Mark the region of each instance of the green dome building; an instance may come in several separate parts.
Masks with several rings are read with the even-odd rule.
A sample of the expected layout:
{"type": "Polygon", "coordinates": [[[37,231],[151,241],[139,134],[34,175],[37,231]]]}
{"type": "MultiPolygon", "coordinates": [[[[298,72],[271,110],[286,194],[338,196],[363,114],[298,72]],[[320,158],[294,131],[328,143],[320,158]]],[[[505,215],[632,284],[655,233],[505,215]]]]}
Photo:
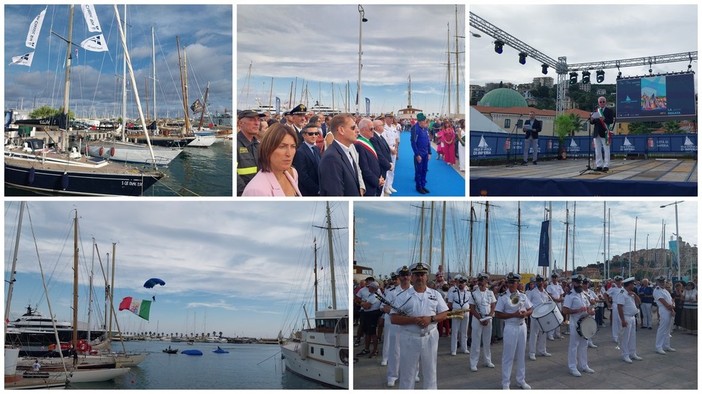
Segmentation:
{"type": "Polygon", "coordinates": [[[484,95],[478,103],[479,106],[499,107],[503,108],[516,107],[529,107],[526,100],[518,91],[508,88],[498,88],[490,91],[484,95]]]}

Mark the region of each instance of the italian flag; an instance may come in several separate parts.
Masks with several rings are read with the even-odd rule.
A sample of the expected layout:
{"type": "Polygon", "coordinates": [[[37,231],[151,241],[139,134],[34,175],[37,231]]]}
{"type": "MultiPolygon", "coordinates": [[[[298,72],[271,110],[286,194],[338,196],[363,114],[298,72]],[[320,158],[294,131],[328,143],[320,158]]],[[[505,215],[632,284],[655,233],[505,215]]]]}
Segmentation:
{"type": "Polygon", "coordinates": [[[148,300],[137,300],[130,297],[126,297],[119,303],[119,311],[128,310],[131,312],[148,321],[149,320],[149,316],[151,304],[152,301],[148,300]]]}

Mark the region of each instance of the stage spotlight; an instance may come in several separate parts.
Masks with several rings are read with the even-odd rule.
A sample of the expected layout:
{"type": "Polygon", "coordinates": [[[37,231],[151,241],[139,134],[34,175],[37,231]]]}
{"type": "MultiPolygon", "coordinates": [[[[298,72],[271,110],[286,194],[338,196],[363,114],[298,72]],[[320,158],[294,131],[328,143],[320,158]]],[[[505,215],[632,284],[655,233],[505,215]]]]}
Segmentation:
{"type": "Polygon", "coordinates": [[[523,65],[527,62],[526,61],[527,54],[523,52],[520,52],[519,55],[519,63],[523,65]]]}
{"type": "Polygon", "coordinates": [[[602,83],[604,80],[605,73],[603,70],[600,70],[596,71],[596,79],[597,83],[602,83]]]}
{"type": "Polygon", "coordinates": [[[494,49],[496,53],[500,54],[503,52],[503,48],[504,42],[500,40],[496,40],[494,43],[494,49]]]}
{"type": "Polygon", "coordinates": [[[569,81],[570,85],[573,85],[577,83],[578,73],[576,72],[573,72],[569,73],[569,81]]]}
{"type": "Polygon", "coordinates": [[[543,64],[541,65],[542,69],[542,74],[546,75],[548,72],[548,66],[547,64],[543,64]]]}
{"type": "Polygon", "coordinates": [[[582,83],[585,84],[589,84],[590,82],[590,72],[588,71],[583,71],[582,74],[582,83]]]}

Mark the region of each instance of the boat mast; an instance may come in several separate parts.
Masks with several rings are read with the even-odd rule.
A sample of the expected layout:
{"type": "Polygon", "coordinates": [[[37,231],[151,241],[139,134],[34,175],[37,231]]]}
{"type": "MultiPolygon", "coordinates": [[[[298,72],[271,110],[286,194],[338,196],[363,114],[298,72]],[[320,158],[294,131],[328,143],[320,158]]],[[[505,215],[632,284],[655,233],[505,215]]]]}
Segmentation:
{"type": "Polygon", "coordinates": [[[331,216],[330,211],[329,202],[326,202],[326,211],[327,231],[329,247],[331,278],[331,282],[332,286],[331,290],[332,294],[332,306],[335,311],[337,309],[336,296],[336,288],[335,271],[334,264],[333,241],[332,237],[331,216]]]}
{"type": "MultiPolygon", "coordinates": [[[[126,118],[127,96],[127,87],[126,76],[127,70],[126,57],[126,53],[123,57],[122,91],[122,112],[121,110],[122,117],[122,121],[121,123],[122,127],[121,140],[123,141],[125,140],[126,118]]],[[[125,3],[124,8],[125,17],[124,15],[124,31],[126,37],[127,20],[126,5],[125,3]]]]}
{"type": "MultiPolygon", "coordinates": [[[[568,252],[568,247],[569,229],[570,225],[569,218],[569,214],[568,203],[566,200],[566,219],[565,223],[566,227],[565,238],[565,249],[564,268],[564,272],[567,272],[568,252]]],[[[574,265],[572,268],[574,273],[575,268],[574,265]]]]}
{"type": "Polygon", "coordinates": [[[21,231],[24,210],[26,205],[26,201],[22,201],[20,205],[18,224],[16,239],[14,248],[12,264],[9,283],[8,288],[5,311],[5,323],[9,322],[10,312],[10,308],[14,286],[16,273],[16,268],[21,231]]]}
{"type": "Polygon", "coordinates": [[[89,300],[88,307],[87,340],[90,341],[91,339],[91,319],[92,315],[93,293],[93,274],[94,270],[95,250],[95,239],[96,238],[92,237],[93,243],[92,253],[91,266],[89,281],[89,289],[88,296],[89,300]]]}
{"type": "Polygon", "coordinates": [[[314,310],[316,313],[319,309],[318,308],[318,285],[317,264],[317,252],[318,250],[316,242],[316,236],[314,239],[313,249],[314,253],[314,294],[315,294],[314,298],[315,306],[314,310]]]}
{"type": "Polygon", "coordinates": [[[274,77],[271,78],[271,83],[269,95],[269,101],[268,106],[269,110],[272,109],[272,101],[273,91],[274,77]]]}
{"type": "Polygon", "coordinates": [[[450,116],[451,104],[451,60],[450,53],[451,55],[450,46],[450,30],[449,23],[447,23],[447,90],[448,106],[447,116],[451,117],[450,116]]]}
{"type": "MultiPolygon", "coordinates": [[[[441,232],[442,230],[441,237],[441,248],[440,261],[442,265],[446,263],[444,262],[445,256],[445,233],[446,211],[446,201],[442,201],[442,221],[441,232]]],[[[446,272],[450,275],[450,269],[447,268],[446,272]]],[[[447,280],[449,279],[447,276],[447,280]]]]}
{"type": "Polygon", "coordinates": [[[574,201],[573,208],[573,221],[572,242],[572,248],[571,255],[572,267],[575,268],[575,247],[576,225],[576,207],[578,202],[574,201]]]}
{"type": "Polygon", "coordinates": [[[423,247],[424,225],[424,201],[422,201],[420,211],[420,225],[419,232],[420,236],[419,257],[419,262],[422,262],[423,256],[423,247]]]}
{"type": "Polygon", "coordinates": [[[521,272],[520,271],[521,251],[521,201],[518,201],[518,220],[517,227],[518,231],[517,236],[518,237],[517,242],[518,240],[517,247],[517,273],[521,272]]]}
{"type": "Polygon", "coordinates": [[[433,242],[434,220],[434,201],[431,201],[430,216],[430,230],[429,237],[428,260],[428,264],[430,272],[431,272],[432,268],[433,246],[433,242]]]}
{"type": "Polygon", "coordinates": [[[469,275],[473,276],[473,229],[474,219],[475,213],[472,200],[471,202],[469,216],[470,214],[469,223],[470,221],[469,241],[469,275]]]}
{"type": "MultiPolygon", "coordinates": [[[[72,41],[73,20],[74,12],[74,5],[69,5],[69,11],[67,43],[66,56],[65,71],[64,90],[63,113],[66,124],[66,130],[69,130],[69,108],[70,86],[70,78],[72,58],[72,47],[71,49],[72,41]]],[[[65,145],[65,138],[62,140],[65,145]]]]}
{"type": "Polygon", "coordinates": [[[455,5],[455,18],[456,22],[455,27],[455,42],[456,40],[455,49],[455,58],[456,78],[455,76],[456,87],[455,91],[456,97],[456,115],[462,113],[460,110],[459,82],[459,52],[458,47],[459,49],[458,40],[459,36],[458,35],[458,5],[455,5]]]}
{"type": "Polygon", "coordinates": [[[486,212],[485,221],[485,263],[484,272],[489,272],[488,269],[488,262],[489,240],[489,205],[490,207],[489,201],[486,201],[485,206],[485,214],[486,212]]]}
{"type": "Polygon", "coordinates": [[[156,66],[155,49],[155,30],[153,26],[151,27],[152,45],[152,85],[153,83],[152,90],[153,91],[152,98],[153,120],[155,123],[157,119],[156,100],[156,69],[155,64],[156,66]]]}
{"type": "Polygon", "coordinates": [[[188,104],[187,83],[187,73],[186,68],[187,66],[186,53],[184,49],[182,56],[181,54],[179,36],[176,36],[178,54],[180,70],[181,84],[181,89],[183,97],[184,121],[185,132],[187,133],[191,128],[189,118],[188,104]]]}
{"type": "Polygon", "coordinates": [[[73,317],[72,322],[73,328],[72,339],[72,343],[74,351],[77,351],[78,347],[78,262],[79,258],[78,239],[78,217],[77,210],[75,210],[74,225],[74,256],[73,267],[74,271],[73,276],[73,317]]]}
{"type": "MultiPolygon", "coordinates": [[[[113,243],[111,271],[111,279],[110,277],[111,282],[110,287],[110,305],[112,309],[112,305],[113,307],[112,296],[114,287],[115,269],[116,260],[115,259],[116,247],[116,243],[113,243]]],[[[111,312],[109,317],[108,334],[108,338],[111,339],[112,329],[112,321],[113,315],[111,312]]]]}

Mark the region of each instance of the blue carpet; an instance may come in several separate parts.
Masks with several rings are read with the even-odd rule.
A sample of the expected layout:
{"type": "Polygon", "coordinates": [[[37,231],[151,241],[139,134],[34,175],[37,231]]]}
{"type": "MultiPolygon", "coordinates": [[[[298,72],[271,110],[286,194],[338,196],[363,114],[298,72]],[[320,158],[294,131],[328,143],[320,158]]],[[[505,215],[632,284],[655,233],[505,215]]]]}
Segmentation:
{"type": "Polygon", "coordinates": [[[456,196],[466,196],[465,180],[456,170],[442,160],[437,160],[437,152],[432,148],[432,154],[428,168],[426,189],[430,190],[430,194],[421,194],[416,191],[414,179],[414,170],[413,153],[410,141],[410,131],[401,132],[401,138],[399,156],[396,166],[393,187],[397,192],[392,194],[392,197],[401,196],[405,197],[410,196],[415,197],[420,196],[433,197],[456,196]]]}

